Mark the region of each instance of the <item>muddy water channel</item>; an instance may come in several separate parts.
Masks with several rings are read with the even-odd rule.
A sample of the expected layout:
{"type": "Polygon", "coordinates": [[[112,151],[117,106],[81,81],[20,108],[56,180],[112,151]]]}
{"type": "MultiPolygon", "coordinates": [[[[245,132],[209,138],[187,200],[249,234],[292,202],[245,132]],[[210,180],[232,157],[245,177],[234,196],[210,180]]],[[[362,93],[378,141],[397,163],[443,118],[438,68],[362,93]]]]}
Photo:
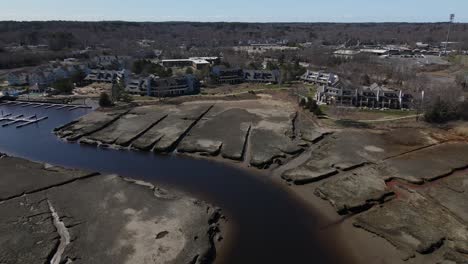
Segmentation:
{"type": "MultiPolygon", "coordinates": [[[[250,172],[203,159],[193,159],[176,155],[164,156],[151,153],[121,150],[103,149],[64,142],[51,133],[54,128],[67,123],[87,113],[90,110],[78,109],[73,111],[15,106],[0,106],[0,110],[4,113],[45,116],[49,116],[47,120],[26,127],[18,128],[14,125],[5,127],[0,126],[0,151],[9,155],[66,167],[117,174],[147,181],[162,186],[177,189],[222,208],[233,231],[225,239],[222,252],[218,254],[216,263],[343,263],[339,247],[325,242],[319,215],[311,210],[282,187],[276,184],[265,174],[254,175],[250,172]]],[[[326,241],[332,240],[328,236],[326,241]]]]}

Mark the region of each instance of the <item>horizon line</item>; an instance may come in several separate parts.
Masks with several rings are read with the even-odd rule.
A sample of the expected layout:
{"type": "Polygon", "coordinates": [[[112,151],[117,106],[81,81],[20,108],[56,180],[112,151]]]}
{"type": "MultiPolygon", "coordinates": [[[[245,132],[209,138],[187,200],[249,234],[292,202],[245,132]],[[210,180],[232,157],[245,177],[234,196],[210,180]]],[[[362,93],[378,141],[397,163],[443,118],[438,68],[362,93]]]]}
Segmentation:
{"type": "MultiPolygon", "coordinates": [[[[259,24],[389,24],[394,23],[417,24],[433,24],[450,23],[450,21],[411,21],[413,22],[405,21],[352,21],[342,22],[320,21],[310,22],[312,21],[245,21],[205,21],[177,20],[155,21],[149,21],[142,20],[140,21],[126,20],[74,20],[50,19],[52,20],[0,20],[0,23],[7,22],[27,23],[36,22],[71,22],[94,23],[113,22],[136,23],[204,23],[208,24],[213,23],[228,23],[259,24]]],[[[454,21],[453,24],[468,24],[468,22],[454,21]]]]}

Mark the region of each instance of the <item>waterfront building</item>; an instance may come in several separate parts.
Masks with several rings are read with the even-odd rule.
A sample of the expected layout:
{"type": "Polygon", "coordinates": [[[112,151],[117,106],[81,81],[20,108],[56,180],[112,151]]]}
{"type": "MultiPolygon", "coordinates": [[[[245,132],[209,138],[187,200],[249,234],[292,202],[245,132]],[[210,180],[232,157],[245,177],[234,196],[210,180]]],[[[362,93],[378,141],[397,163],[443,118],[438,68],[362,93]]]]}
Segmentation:
{"type": "Polygon", "coordinates": [[[125,70],[120,71],[110,70],[98,70],[94,69],[89,72],[89,74],[84,78],[85,82],[91,83],[95,82],[100,83],[112,83],[118,80],[125,80],[128,74],[125,70]]]}
{"type": "Polygon", "coordinates": [[[212,73],[212,78],[215,83],[222,83],[235,84],[242,83],[244,80],[243,70],[239,68],[227,68],[220,66],[218,66],[213,68],[212,73]]]}
{"type": "Polygon", "coordinates": [[[323,71],[312,71],[308,70],[299,78],[303,81],[309,83],[323,85],[331,86],[335,86],[339,82],[339,78],[338,75],[332,73],[328,73],[323,71]]]}
{"type": "Polygon", "coordinates": [[[321,85],[317,91],[315,98],[318,104],[340,105],[384,109],[410,109],[414,108],[414,97],[411,93],[403,92],[403,90],[398,89],[394,89],[376,84],[355,88],[345,84],[341,83],[335,86],[321,85]]]}
{"type": "Polygon", "coordinates": [[[200,85],[198,80],[192,75],[187,75],[179,77],[160,78],[153,75],[148,77],[143,78],[139,77],[131,78],[127,83],[125,87],[126,92],[135,95],[158,97],[167,97],[194,94],[198,93],[200,89],[200,85]]]}

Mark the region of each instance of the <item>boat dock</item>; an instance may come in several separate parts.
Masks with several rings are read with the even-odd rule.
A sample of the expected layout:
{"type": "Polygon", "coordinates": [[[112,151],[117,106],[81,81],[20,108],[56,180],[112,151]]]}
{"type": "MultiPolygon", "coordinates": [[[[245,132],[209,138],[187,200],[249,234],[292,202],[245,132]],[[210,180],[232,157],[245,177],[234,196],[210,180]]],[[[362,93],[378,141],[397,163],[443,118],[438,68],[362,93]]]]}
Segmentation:
{"type": "Polygon", "coordinates": [[[24,117],[24,115],[18,115],[14,116],[11,114],[2,114],[4,115],[0,115],[0,122],[2,122],[7,121],[0,126],[5,127],[12,125],[17,124],[16,128],[20,128],[26,126],[37,123],[44,120],[48,118],[47,116],[41,117],[37,117],[37,115],[33,115],[28,117],[24,117]]]}
{"type": "Polygon", "coordinates": [[[13,106],[27,107],[38,108],[44,107],[44,109],[58,109],[56,110],[65,109],[72,111],[78,109],[89,109],[93,107],[85,105],[68,104],[48,103],[21,101],[10,101],[6,102],[0,103],[0,106],[4,105],[13,106]]]}

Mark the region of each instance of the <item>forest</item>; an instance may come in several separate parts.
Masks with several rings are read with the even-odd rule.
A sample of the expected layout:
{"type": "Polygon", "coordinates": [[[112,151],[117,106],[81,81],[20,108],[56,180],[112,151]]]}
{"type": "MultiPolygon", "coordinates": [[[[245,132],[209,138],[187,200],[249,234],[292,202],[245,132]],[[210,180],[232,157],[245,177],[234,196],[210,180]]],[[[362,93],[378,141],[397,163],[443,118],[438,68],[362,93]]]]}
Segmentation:
{"type": "MultiPolygon", "coordinates": [[[[313,42],[328,45],[338,45],[347,43],[390,44],[397,44],[404,43],[413,44],[419,41],[437,45],[446,40],[448,23],[217,23],[171,22],[152,23],[146,22],[78,22],[60,21],[38,22],[24,22],[2,21],[0,25],[0,47],[13,44],[28,45],[36,45],[40,44],[49,45],[50,49],[55,50],[70,48],[82,48],[90,46],[105,46],[116,50],[134,46],[135,40],[146,39],[151,39],[161,48],[179,46],[183,44],[187,47],[211,47],[230,46],[245,44],[249,41],[259,43],[281,41],[285,40],[291,43],[313,42]]],[[[466,49],[468,44],[468,24],[455,23],[452,27],[452,36],[451,41],[463,42],[466,49]]]]}

